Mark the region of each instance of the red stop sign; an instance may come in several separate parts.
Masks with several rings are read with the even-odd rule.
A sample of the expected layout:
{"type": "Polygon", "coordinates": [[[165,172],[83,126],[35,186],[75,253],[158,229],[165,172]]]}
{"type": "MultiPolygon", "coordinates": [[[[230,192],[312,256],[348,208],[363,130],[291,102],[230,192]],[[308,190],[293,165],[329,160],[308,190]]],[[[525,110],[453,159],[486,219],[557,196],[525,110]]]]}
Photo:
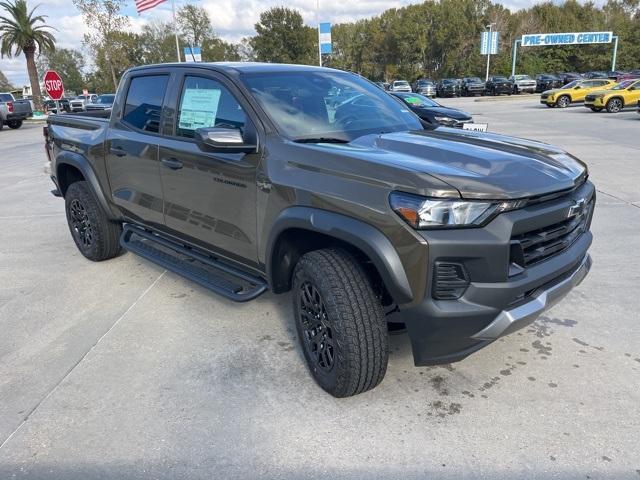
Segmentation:
{"type": "Polygon", "coordinates": [[[47,93],[52,100],[60,100],[64,93],[64,89],[63,82],[61,78],[57,72],[49,70],[45,73],[44,78],[44,83],[45,89],[47,93]]]}

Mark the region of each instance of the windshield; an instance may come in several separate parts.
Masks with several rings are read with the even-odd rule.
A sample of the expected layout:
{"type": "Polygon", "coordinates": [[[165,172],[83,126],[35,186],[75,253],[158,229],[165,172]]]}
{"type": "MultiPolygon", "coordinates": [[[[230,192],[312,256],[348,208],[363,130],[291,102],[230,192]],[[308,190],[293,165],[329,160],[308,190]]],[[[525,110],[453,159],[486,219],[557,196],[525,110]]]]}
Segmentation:
{"type": "Polygon", "coordinates": [[[115,95],[102,95],[97,98],[95,103],[102,104],[113,104],[115,97],[115,95]]]}
{"type": "Polygon", "coordinates": [[[476,77],[469,77],[465,79],[468,82],[481,82],[480,78],[476,77]]]}
{"type": "Polygon", "coordinates": [[[582,84],[582,82],[577,80],[575,80],[567,84],[562,87],[564,89],[569,89],[573,88],[582,84]]]}
{"type": "Polygon", "coordinates": [[[439,107],[440,105],[434,101],[422,95],[418,94],[407,94],[405,95],[395,95],[400,98],[407,104],[411,106],[422,108],[439,107]]]}
{"type": "Polygon", "coordinates": [[[516,75],[515,78],[515,80],[530,80],[530,77],[527,75],[516,75]]]}
{"type": "Polygon", "coordinates": [[[493,81],[500,82],[506,82],[508,81],[506,77],[501,76],[497,76],[493,78],[493,81]]]}
{"type": "Polygon", "coordinates": [[[422,129],[419,119],[412,113],[389,95],[366,80],[350,73],[316,71],[300,71],[296,72],[274,72],[245,74],[240,78],[274,123],[283,134],[295,140],[307,138],[337,138],[349,141],[366,134],[422,129]]]}
{"type": "Polygon", "coordinates": [[[395,80],[394,85],[403,86],[409,85],[407,81],[396,81],[395,80]]]}
{"type": "Polygon", "coordinates": [[[633,80],[628,81],[624,81],[617,85],[611,88],[611,90],[622,90],[626,89],[635,83],[637,82],[633,80]]]}

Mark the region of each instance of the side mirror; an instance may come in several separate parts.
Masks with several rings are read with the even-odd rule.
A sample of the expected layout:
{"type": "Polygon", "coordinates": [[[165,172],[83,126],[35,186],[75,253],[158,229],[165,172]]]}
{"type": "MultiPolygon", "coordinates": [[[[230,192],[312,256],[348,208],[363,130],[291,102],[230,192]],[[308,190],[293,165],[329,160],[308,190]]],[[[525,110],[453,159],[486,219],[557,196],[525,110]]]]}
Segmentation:
{"type": "Polygon", "coordinates": [[[222,153],[253,153],[257,151],[257,145],[254,145],[245,143],[242,133],[239,129],[232,128],[212,127],[207,128],[196,129],[194,137],[199,141],[198,142],[205,146],[210,150],[222,153]]]}
{"type": "Polygon", "coordinates": [[[578,90],[582,87],[579,86],[577,86],[573,88],[575,89],[573,90],[578,90]]]}

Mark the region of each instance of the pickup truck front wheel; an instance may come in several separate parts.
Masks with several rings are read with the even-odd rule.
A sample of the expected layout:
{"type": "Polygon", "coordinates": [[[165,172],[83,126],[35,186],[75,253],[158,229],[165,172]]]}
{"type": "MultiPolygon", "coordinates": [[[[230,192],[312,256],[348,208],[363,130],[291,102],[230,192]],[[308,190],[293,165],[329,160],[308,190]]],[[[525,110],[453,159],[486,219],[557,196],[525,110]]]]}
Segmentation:
{"type": "Polygon", "coordinates": [[[293,276],[293,298],[296,327],[304,355],[311,373],[318,384],[326,391],[336,397],[349,397],[372,389],[381,382],[386,372],[388,357],[388,338],[385,318],[381,303],[376,297],[368,277],[353,256],[341,249],[323,249],[304,254],[297,263],[293,276]]]}
{"type": "Polygon", "coordinates": [[[65,199],[66,215],[70,231],[78,249],[87,259],[94,261],[100,261],[115,257],[120,251],[119,238],[122,230],[121,225],[110,221],[102,208],[95,198],[87,182],[81,181],[70,184],[66,192],[65,199]]]}

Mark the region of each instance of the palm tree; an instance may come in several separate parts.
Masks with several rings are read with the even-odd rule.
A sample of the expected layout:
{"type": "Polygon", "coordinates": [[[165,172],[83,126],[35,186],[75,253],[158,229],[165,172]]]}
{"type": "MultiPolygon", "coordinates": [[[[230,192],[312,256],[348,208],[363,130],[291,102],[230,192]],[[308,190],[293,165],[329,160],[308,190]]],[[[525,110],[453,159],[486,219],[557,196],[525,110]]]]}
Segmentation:
{"type": "Polygon", "coordinates": [[[0,17],[0,57],[9,56],[7,57],[17,56],[24,52],[26,59],[29,78],[31,86],[33,99],[36,109],[41,110],[41,93],[38,73],[35,61],[35,54],[55,49],[55,38],[49,30],[51,27],[45,24],[46,15],[35,15],[36,7],[29,12],[26,0],[16,0],[12,1],[0,1],[0,5],[9,15],[0,17]]]}

